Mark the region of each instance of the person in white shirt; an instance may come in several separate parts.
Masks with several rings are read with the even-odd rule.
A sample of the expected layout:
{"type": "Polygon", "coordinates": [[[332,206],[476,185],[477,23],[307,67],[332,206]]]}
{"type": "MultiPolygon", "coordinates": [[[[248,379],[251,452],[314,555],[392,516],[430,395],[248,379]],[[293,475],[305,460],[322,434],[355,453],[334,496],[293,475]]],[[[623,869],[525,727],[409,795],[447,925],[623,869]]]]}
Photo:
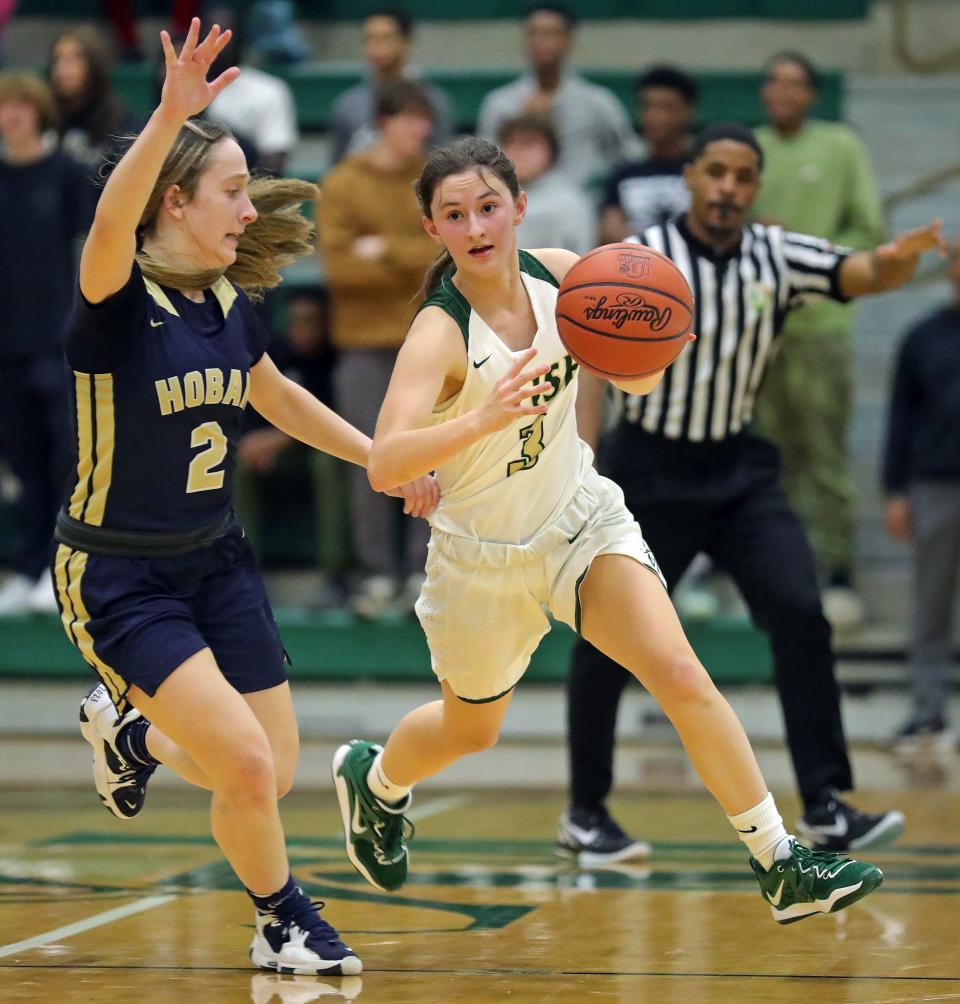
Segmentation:
{"type": "Polygon", "coordinates": [[[273,174],[282,174],[291,153],[299,141],[296,110],[292,92],[286,82],[251,65],[252,40],[244,39],[244,21],[230,8],[212,9],[208,19],[233,29],[233,38],[219,58],[214,69],[221,72],[229,66],[242,65],[243,71],[233,86],[222,91],[209,106],[207,114],[231,130],[250,140],[256,148],[259,167],[273,174]]]}

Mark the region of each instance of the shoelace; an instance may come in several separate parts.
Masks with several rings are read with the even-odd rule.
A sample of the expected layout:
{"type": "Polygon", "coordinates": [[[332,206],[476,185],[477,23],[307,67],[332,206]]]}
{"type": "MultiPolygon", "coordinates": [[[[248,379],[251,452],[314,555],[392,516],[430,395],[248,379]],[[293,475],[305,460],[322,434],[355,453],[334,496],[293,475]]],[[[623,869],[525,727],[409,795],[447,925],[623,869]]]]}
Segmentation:
{"type": "Polygon", "coordinates": [[[851,858],[839,853],[811,850],[800,844],[793,842],[793,855],[795,867],[791,869],[797,885],[803,887],[808,887],[818,878],[833,877],[834,870],[850,862],[851,858]]]}
{"type": "Polygon", "coordinates": [[[397,848],[404,838],[410,839],[414,836],[415,828],[412,822],[401,813],[394,813],[386,810],[365,786],[355,791],[359,806],[360,819],[374,835],[373,846],[375,856],[380,864],[391,864],[400,857],[397,848]]]}
{"type": "Polygon", "coordinates": [[[606,835],[619,839],[627,837],[625,833],[612,817],[607,812],[597,813],[597,814],[591,818],[591,827],[595,827],[605,832],[606,835]]]}
{"type": "Polygon", "coordinates": [[[302,893],[293,907],[279,922],[287,928],[294,923],[302,930],[319,939],[324,940],[331,944],[340,944],[340,937],[338,932],[320,916],[320,911],[326,906],[324,901],[314,901],[302,893]]]}
{"type": "Polygon", "coordinates": [[[374,854],[380,864],[391,864],[398,860],[402,855],[399,849],[405,839],[409,840],[414,836],[415,830],[414,823],[401,813],[396,814],[383,812],[378,814],[376,820],[373,824],[373,830],[379,839],[374,842],[374,854]]]}
{"type": "Polygon", "coordinates": [[[835,789],[831,789],[829,796],[824,802],[822,806],[825,811],[835,818],[839,815],[844,815],[852,822],[858,821],[871,814],[862,812],[841,799],[835,789]]]}
{"type": "Polygon", "coordinates": [[[123,771],[117,773],[117,780],[114,785],[118,788],[132,783],[142,790],[157,766],[153,765],[144,765],[132,762],[125,757],[115,745],[111,748],[109,743],[104,740],[105,747],[112,752],[118,763],[123,765],[123,771]]]}
{"type": "Polygon", "coordinates": [[[132,781],[138,789],[143,789],[155,769],[153,766],[143,766],[131,770],[130,772],[120,775],[119,780],[120,783],[126,784],[132,781]]]}

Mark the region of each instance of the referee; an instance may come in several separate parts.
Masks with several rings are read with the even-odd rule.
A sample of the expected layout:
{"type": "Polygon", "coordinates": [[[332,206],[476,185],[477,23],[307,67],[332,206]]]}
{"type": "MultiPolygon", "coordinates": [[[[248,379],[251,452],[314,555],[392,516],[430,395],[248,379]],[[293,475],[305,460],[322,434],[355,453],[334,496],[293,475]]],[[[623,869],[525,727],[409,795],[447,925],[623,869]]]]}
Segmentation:
{"type": "MultiPolygon", "coordinates": [[[[811,293],[839,300],[895,288],[910,280],[923,251],[944,246],[939,222],[903,235],[870,252],[851,252],[816,238],[744,221],[760,186],[763,153],[750,129],[735,123],[719,123],[705,129],[696,140],[684,177],[692,199],[686,214],[646,230],[639,240],[670,257],[687,277],[696,299],[694,330],[697,335],[647,397],[628,396],[616,428],[606,437],[599,459],[604,472],[620,484],[672,590],[697,553],[704,552],[737,583],[755,622],[770,639],[788,743],[805,810],[797,831],[812,847],[840,851],[893,840],[905,826],[901,812],[861,813],[837,795],[853,787],[828,626],[822,612],[813,555],[807,537],[778,484],[778,455],[775,446],[749,433],[753,401],[787,313],[811,293]]],[[[648,849],[627,837],[605,809],[611,785],[616,712],[628,673],[581,639],[574,649],[568,685],[568,721],[573,802],[561,820],[557,849],[586,865],[624,860],[648,849]]],[[[604,383],[581,376],[581,436],[596,441],[604,383]]]]}

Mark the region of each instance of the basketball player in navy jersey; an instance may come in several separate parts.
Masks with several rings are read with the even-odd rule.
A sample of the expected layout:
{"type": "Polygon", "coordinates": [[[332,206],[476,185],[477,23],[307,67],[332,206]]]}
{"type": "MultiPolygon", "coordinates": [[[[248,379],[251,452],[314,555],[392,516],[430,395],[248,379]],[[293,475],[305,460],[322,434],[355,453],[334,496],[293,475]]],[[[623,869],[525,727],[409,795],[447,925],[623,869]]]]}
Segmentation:
{"type": "MultiPolygon", "coordinates": [[[[242,151],[227,131],[193,118],[241,72],[233,67],[208,83],[206,73],[230,36],[215,25],[201,43],[195,18],[179,57],[163,32],[166,77],[159,106],[107,181],[82,255],[77,296],[67,335],[67,357],[73,372],[77,434],[77,482],[58,519],[54,573],[65,631],[102,680],[81,704],[81,729],[93,748],[97,791],[109,810],[125,819],[142,807],[146,781],[159,762],[212,793],[212,833],[256,906],[256,929],[249,955],[262,968],[301,973],[358,974],[362,963],[291,878],[277,801],[291,786],[299,745],[281,641],[251,552],[232,510],[232,474],[243,409],[248,401],[280,429],[316,448],[365,466],[370,440],[278,372],[264,352],[267,340],[243,289],[258,290],[278,283],[277,268],[309,250],[309,224],[297,212],[300,202],[317,196],[314,186],[278,179],[250,180],[242,151]]],[[[408,513],[426,515],[439,497],[430,478],[400,489],[408,513]]]]}

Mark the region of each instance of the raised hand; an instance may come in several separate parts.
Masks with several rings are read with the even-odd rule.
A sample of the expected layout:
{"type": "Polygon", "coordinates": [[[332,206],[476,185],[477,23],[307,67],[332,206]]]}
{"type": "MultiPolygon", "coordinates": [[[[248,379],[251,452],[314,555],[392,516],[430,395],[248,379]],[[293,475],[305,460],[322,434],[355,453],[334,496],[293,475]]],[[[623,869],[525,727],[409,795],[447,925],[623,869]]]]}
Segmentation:
{"type": "Polygon", "coordinates": [[[545,403],[535,405],[527,402],[536,395],[546,393],[551,385],[536,382],[550,370],[550,364],[545,364],[524,369],[537,355],[537,348],[531,347],[516,354],[514,363],[505,375],[496,384],[488,400],[478,410],[482,429],[485,435],[504,428],[519,416],[545,414],[548,407],[545,403]]]}
{"type": "Polygon", "coordinates": [[[942,233],[943,221],[938,219],[925,226],[916,228],[897,235],[890,241],[878,247],[875,252],[878,261],[894,263],[914,260],[928,250],[937,249],[944,255],[947,251],[947,243],[942,233]]]}
{"type": "Polygon", "coordinates": [[[944,256],[947,252],[947,243],[942,233],[943,221],[938,219],[923,227],[916,228],[897,235],[890,241],[877,247],[873,253],[874,266],[878,283],[881,289],[892,289],[904,284],[911,279],[916,269],[920,256],[927,251],[936,249],[944,256]]]}
{"type": "Polygon", "coordinates": [[[200,29],[200,18],[193,18],[185,41],[179,56],[175,52],[170,36],[166,31],[160,31],[165,63],[165,78],[161,94],[160,109],[173,118],[185,120],[203,111],[222,90],[238,77],[240,71],[238,67],[227,68],[213,81],[206,80],[210,67],[231,38],[231,30],[220,31],[219,25],[214,24],[206,37],[198,44],[200,29]]]}

